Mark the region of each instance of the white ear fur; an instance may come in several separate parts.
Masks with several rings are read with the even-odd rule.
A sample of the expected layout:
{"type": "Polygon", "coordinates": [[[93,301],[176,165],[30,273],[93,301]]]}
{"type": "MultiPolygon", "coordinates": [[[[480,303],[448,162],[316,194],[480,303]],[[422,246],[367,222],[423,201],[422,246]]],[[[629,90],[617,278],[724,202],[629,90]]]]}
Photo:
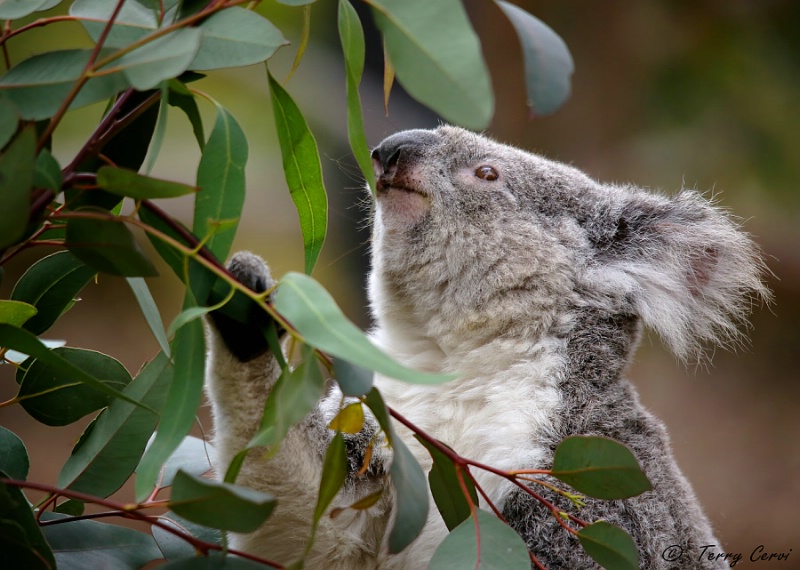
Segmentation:
{"type": "Polygon", "coordinates": [[[621,209],[621,219],[630,218],[622,244],[618,244],[615,251],[592,271],[591,279],[624,294],[645,324],[656,331],[678,357],[684,360],[703,358],[703,344],[708,343],[737,346],[744,339],[737,326],[744,322],[755,300],[769,301],[770,293],[761,279],[767,270],[758,248],[726,213],[693,191],[683,191],[672,199],[641,193],[629,194],[629,200],[621,209]]]}

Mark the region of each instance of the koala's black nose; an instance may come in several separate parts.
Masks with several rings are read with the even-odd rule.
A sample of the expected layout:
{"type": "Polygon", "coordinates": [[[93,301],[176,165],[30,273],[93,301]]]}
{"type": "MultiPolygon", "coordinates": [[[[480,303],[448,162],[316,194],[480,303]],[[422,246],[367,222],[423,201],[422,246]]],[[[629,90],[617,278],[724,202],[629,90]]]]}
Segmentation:
{"type": "Polygon", "coordinates": [[[373,164],[377,178],[385,175],[392,177],[400,165],[407,165],[420,155],[424,149],[434,144],[437,140],[437,136],[433,131],[417,129],[400,132],[385,139],[372,151],[373,164]]]}

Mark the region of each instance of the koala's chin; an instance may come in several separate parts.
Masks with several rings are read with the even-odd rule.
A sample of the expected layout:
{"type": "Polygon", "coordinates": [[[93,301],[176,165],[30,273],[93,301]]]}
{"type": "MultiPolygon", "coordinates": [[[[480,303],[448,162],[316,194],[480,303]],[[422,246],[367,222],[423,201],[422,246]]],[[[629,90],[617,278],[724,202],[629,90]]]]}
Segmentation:
{"type": "MultiPolygon", "coordinates": [[[[653,328],[680,359],[702,359],[707,346],[741,343],[739,328],[754,300],[768,299],[761,253],[730,215],[690,189],[666,197],[631,186],[601,184],[572,168],[454,127],[400,132],[382,142],[372,153],[377,185],[368,294],[375,323],[371,340],[406,365],[422,370],[458,374],[458,380],[435,386],[410,385],[376,375],[375,382],[388,405],[465,457],[502,470],[549,469],[557,443],[571,435],[602,435],[621,441],[635,453],[654,489],[624,502],[588,499],[579,516],[588,522],[602,519],[625,529],[637,544],[641,569],[667,570],[678,566],[661,555],[676,544],[686,551],[679,568],[726,568],[724,561],[702,560],[698,548],[719,543],[691,488],[675,462],[664,425],[641,406],[635,390],[624,376],[645,327],[653,328]]],[[[334,517],[322,517],[305,569],[424,569],[448,531],[434,507],[420,536],[404,552],[389,554],[386,542],[396,504],[388,474],[393,456],[376,421],[367,413],[361,432],[346,435],[349,475],[331,509],[344,508],[384,488],[381,499],[366,510],[343,509],[334,517]]],[[[271,518],[256,533],[230,536],[230,546],[288,565],[303,555],[311,528],[324,455],[333,433],[326,427],[346,400],[335,383],[313,412],[288,432],[278,451],[269,456],[255,451],[244,461],[238,483],[274,494],[280,502],[271,518]]],[[[258,428],[266,399],[282,370],[262,338],[264,323],[254,316],[238,321],[212,314],[208,322],[207,390],[214,416],[215,469],[220,476],[258,428]]],[[[476,469],[471,471],[485,494],[484,509],[490,500],[546,568],[595,568],[574,537],[531,494],[490,473],[476,469]]],[[[228,267],[241,282],[262,291],[274,283],[263,260],[247,252],[234,255],[228,267]]],[[[404,431],[398,432],[426,471],[432,466],[429,453],[404,431]]],[[[537,486],[535,491],[561,511],[573,508],[561,495],[537,486]]]]}

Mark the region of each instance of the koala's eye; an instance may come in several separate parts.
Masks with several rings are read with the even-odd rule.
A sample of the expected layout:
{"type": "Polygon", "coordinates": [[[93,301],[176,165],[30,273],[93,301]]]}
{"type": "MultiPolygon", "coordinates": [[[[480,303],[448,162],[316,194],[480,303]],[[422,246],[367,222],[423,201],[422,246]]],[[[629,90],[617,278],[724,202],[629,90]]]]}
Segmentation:
{"type": "Polygon", "coordinates": [[[475,176],[483,180],[490,181],[495,181],[499,179],[499,174],[495,168],[491,166],[487,165],[483,165],[478,167],[475,171],[475,176]]]}

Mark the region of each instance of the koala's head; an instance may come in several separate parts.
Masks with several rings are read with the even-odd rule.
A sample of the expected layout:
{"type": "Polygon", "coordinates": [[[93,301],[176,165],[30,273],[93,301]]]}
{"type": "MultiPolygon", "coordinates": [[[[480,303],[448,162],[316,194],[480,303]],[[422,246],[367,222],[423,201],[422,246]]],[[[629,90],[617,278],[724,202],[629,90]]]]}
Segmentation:
{"type": "Polygon", "coordinates": [[[698,356],[701,341],[723,342],[737,337],[736,323],[747,314],[753,296],[768,297],[761,279],[764,268],[757,248],[726,214],[691,190],[667,198],[633,187],[598,184],[576,169],[502,144],[458,128],[447,126],[432,130],[405,131],[385,139],[372,153],[378,184],[373,235],[373,270],[369,281],[372,306],[382,326],[401,327],[444,344],[479,343],[500,336],[540,335],[559,327],[569,327],[570,310],[591,306],[610,313],[637,317],[658,332],[679,357],[698,356]]]}

